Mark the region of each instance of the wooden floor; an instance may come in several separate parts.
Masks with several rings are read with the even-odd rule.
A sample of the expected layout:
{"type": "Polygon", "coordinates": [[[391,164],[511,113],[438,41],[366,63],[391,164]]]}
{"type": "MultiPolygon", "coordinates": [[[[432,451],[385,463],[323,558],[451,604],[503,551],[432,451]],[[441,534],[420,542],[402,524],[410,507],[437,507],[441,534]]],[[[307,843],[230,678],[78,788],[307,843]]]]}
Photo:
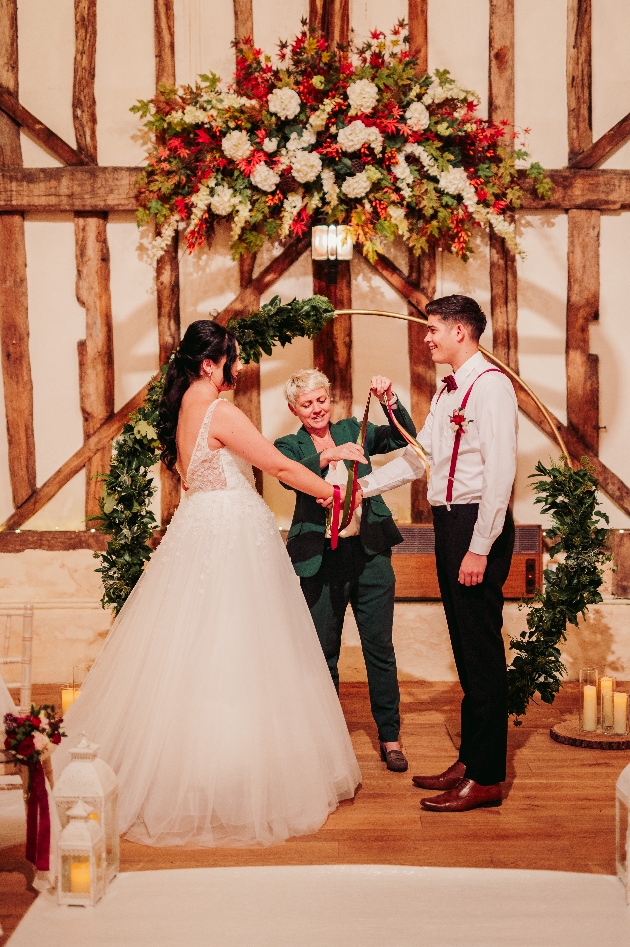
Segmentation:
{"type": "MultiPolygon", "coordinates": [[[[567,684],[552,706],[533,706],[519,729],[510,726],[508,772],[503,807],[458,814],[439,814],[421,810],[418,803],[423,792],[411,786],[410,774],[441,771],[454,760],[459,728],[459,688],[455,685],[402,682],[402,736],[410,763],[409,774],[390,774],[377,756],[376,734],[369,710],[366,684],[342,684],[341,700],[364,779],[354,800],[343,803],[316,835],[297,839],[273,848],[184,850],[151,848],[122,841],[121,870],[128,871],[207,866],[361,863],[543,869],[614,874],[615,781],[630,759],[630,752],[592,751],[558,745],[549,739],[549,727],[573,710],[577,686],[567,684]]],[[[28,885],[31,873],[20,846],[0,851],[0,923],[8,936],[37,895],[28,885]]],[[[50,689],[39,688],[33,698],[37,701],[56,699],[50,689]]]]}

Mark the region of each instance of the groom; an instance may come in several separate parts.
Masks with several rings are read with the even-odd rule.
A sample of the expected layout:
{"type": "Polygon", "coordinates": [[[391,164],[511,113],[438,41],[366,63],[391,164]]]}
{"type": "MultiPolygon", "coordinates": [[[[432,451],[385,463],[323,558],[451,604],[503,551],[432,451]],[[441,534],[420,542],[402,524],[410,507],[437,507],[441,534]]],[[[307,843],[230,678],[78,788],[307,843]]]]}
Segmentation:
{"type": "MultiPolygon", "coordinates": [[[[391,547],[403,540],[381,496],[359,503],[347,527],[340,532],[337,548],[332,549],[325,511],[314,498],[298,491],[293,521],[288,535],[287,550],[300,581],[336,689],[339,684],[338,666],[344,617],[349,603],[352,607],[360,637],[366,667],[372,713],[377,726],[382,760],[392,772],[406,772],[408,765],[399,741],[400,719],[396,662],[392,638],[394,607],[395,578],[391,562],[391,547]]],[[[277,439],[274,444],[283,454],[300,463],[330,482],[346,488],[352,461],[359,461],[359,474],[371,472],[370,455],[389,452],[406,445],[405,440],[386,415],[387,423],[380,425],[369,423],[363,448],[356,443],[360,424],[354,417],[331,423],[330,385],[327,377],[317,370],[303,370],[293,375],[284,387],[290,411],[303,423],[296,434],[277,439]]],[[[389,379],[374,375],[370,386],[377,397],[385,396],[399,424],[412,434],[415,430],[412,419],[392,391],[389,379]]]]}
{"type": "MultiPolygon", "coordinates": [[[[483,806],[501,806],[501,784],[506,774],[507,732],[507,672],[502,630],[503,585],[510,569],[515,527],[508,506],[516,469],[517,439],[517,404],[512,384],[505,375],[485,360],[478,347],[487,319],[475,300],[465,296],[454,295],[434,300],[427,305],[428,330],[425,339],[435,364],[450,364],[454,373],[446,377],[432,401],[430,412],[418,439],[430,456],[428,497],[433,513],[438,579],[455,661],[464,695],[461,706],[461,744],[457,761],[439,775],[413,777],[414,784],[420,788],[443,791],[437,796],[420,799],[423,808],[443,812],[464,811],[483,806]]],[[[424,468],[409,447],[402,456],[360,480],[364,498],[373,496],[422,476],[424,468]]]]}

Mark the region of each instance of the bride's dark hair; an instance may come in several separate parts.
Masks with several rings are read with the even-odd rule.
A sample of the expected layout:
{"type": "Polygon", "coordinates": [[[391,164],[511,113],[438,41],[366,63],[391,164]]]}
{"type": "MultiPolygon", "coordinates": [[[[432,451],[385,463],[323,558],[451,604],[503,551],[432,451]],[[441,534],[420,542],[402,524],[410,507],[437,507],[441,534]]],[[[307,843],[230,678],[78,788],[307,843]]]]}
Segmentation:
{"type": "Polygon", "coordinates": [[[162,446],[161,459],[170,471],[174,468],[177,458],[176,434],[180,407],[183,396],[193,380],[200,376],[203,361],[208,359],[217,364],[225,355],[226,359],[223,368],[224,384],[231,387],[234,383],[232,369],[237,359],[237,344],[235,336],[225,328],[210,320],[197,320],[189,325],[177,351],[171,361],[166,373],[163,392],[159,407],[158,436],[162,446]]]}

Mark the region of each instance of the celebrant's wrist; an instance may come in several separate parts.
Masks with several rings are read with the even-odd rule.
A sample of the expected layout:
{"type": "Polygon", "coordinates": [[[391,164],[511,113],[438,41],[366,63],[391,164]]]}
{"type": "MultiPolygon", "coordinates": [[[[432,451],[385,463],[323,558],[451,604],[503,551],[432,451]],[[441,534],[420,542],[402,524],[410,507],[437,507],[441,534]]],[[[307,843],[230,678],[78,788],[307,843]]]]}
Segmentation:
{"type": "Polygon", "coordinates": [[[390,407],[394,407],[397,403],[398,401],[398,397],[396,393],[392,390],[388,399],[388,404],[390,407]]]}

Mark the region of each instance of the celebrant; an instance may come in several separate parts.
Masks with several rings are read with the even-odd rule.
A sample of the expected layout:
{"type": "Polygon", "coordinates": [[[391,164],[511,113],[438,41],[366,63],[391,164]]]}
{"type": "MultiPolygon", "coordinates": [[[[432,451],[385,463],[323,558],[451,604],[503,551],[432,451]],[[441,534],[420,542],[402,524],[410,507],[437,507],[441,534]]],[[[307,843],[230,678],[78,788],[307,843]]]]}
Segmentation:
{"type": "MultiPolygon", "coordinates": [[[[298,490],[294,515],[287,542],[287,550],[297,573],[336,688],[339,684],[338,666],[344,617],[349,602],[356,620],[366,667],[372,712],[378,731],[382,759],[393,772],[404,772],[409,767],[399,742],[400,720],[396,660],[392,638],[395,582],[391,559],[391,547],[403,540],[388,508],[380,496],[360,502],[336,542],[327,523],[326,511],[313,498],[298,490]]],[[[275,445],[280,451],[334,485],[346,486],[353,463],[358,462],[358,473],[363,476],[371,471],[370,457],[404,447],[406,442],[389,418],[385,425],[366,424],[362,446],[357,442],[361,426],[355,417],[331,423],[330,380],[316,369],[296,372],[287,382],[284,390],[290,411],[303,423],[297,434],[276,439],[275,445]]],[[[370,389],[379,400],[385,397],[398,423],[411,434],[416,434],[413,420],[392,391],[390,379],[374,375],[370,389]]]]}
{"type": "MultiPolygon", "coordinates": [[[[421,799],[423,808],[438,811],[463,811],[482,806],[502,805],[501,783],[505,780],[507,744],[507,668],[502,633],[503,585],[509,573],[514,541],[514,524],[508,507],[516,470],[517,442],[517,403],[512,384],[504,373],[490,365],[479,350],[479,340],[486,326],[486,317],[476,301],[466,296],[454,295],[434,300],[427,305],[428,330],[425,338],[434,363],[451,365],[454,373],[446,376],[432,400],[430,412],[417,439],[431,459],[428,497],[433,513],[438,579],[455,661],[463,691],[461,710],[461,744],[457,761],[440,775],[412,777],[416,787],[441,791],[440,795],[421,799]]],[[[425,469],[416,452],[408,448],[403,455],[360,480],[363,497],[371,497],[423,476],[425,469]]]]}

